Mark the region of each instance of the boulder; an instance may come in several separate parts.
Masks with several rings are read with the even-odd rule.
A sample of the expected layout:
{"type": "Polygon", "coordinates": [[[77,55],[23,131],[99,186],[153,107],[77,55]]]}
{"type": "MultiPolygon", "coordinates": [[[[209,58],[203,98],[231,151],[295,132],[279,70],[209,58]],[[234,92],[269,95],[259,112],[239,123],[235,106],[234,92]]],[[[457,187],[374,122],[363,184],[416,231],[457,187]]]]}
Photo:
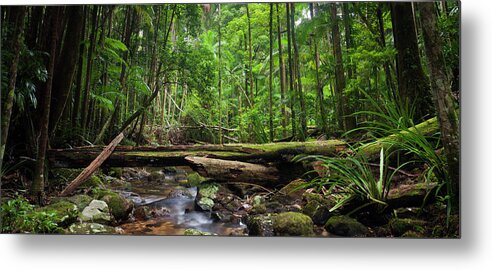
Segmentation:
{"type": "Polygon", "coordinates": [[[334,216],[329,218],[324,227],[327,231],[331,233],[339,236],[356,237],[366,236],[369,232],[367,228],[362,224],[356,220],[347,216],[340,215],[338,216],[334,216]]]}
{"type": "Polygon", "coordinates": [[[273,227],[275,235],[282,236],[314,236],[314,232],[313,228],[314,224],[310,217],[301,213],[293,212],[285,212],[277,215],[273,217],[273,227]]]}
{"type": "Polygon", "coordinates": [[[59,202],[36,209],[37,212],[43,212],[52,211],[56,213],[55,222],[61,227],[66,227],[72,223],[76,222],[79,211],[76,205],[70,202],[66,201],[59,201],[59,202]]]}
{"type": "Polygon", "coordinates": [[[109,212],[109,208],[106,202],[99,200],[93,200],[88,206],[84,208],[84,209],[80,215],[80,220],[83,222],[93,222],[103,224],[110,224],[112,220],[111,216],[109,212]]]}
{"type": "Polygon", "coordinates": [[[250,236],[274,236],[273,224],[272,215],[268,214],[266,215],[260,215],[248,216],[246,220],[246,223],[249,233],[250,236]]]}
{"type": "Polygon", "coordinates": [[[87,179],[84,183],[79,186],[79,188],[105,188],[105,186],[102,180],[99,176],[95,175],[93,175],[87,179]]]}
{"type": "Polygon", "coordinates": [[[303,197],[307,202],[302,209],[302,212],[310,217],[316,225],[324,225],[329,218],[334,215],[330,210],[335,204],[334,201],[324,197],[323,195],[315,193],[303,193],[303,197]]]}
{"type": "Polygon", "coordinates": [[[127,219],[129,215],[133,210],[134,204],[132,200],[127,199],[119,193],[108,190],[98,190],[94,192],[96,195],[95,197],[99,200],[101,200],[107,203],[110,212],[117,221],[122,221],[127,219]]]}
{"type": "Polygon", "coordinates": [[[215,203],[214,204],[214,200],[216,197],[217,193],[219,190],[219,185],[215,183],[209,182],[210,183],[205,183],[201,184],[198,188],[198,192],[196,198],[196,202],[199,207],[204,211],[208,211],[212,210],[213,207],[215,203]]]}
{"type": "Polygon", "coordinates": [[[187,175],[188,185],[192,187],[199,186],[201,183],[206,181],[206,178],[195,172],[191,173],[190,173],[187,175]]]}
{"type": "Polygon", "coordinates": [[[118,234],[122,233],[121,229],[109,226],[96,223],[80,223],[76,224],[72,224],[66,231],[66,233],[71,234],[118,234]]]}
{"type": "Polygon", "coordinates": [[[388,223],[392,233],[395,236],[401,236],[410,231],[419,232],[419,231],[423,231],[426,224],[426,222],[421,220],[408,218],[392,218],[388,223]]]}

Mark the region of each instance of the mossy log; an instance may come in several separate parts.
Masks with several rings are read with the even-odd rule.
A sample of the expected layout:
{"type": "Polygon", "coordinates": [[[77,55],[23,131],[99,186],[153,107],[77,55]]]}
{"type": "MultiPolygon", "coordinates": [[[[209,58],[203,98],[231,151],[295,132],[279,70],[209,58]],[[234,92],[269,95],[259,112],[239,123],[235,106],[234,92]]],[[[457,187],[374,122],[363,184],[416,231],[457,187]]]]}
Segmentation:
{"type": "MultiPolygon", "coordinates": [[[[156,167],[190,165],[186,158],[187,156],[202,157],[245,162],[257,164],[283,163],[288,162],[296,155],[301,154],[315,155],[336,156],[342,151],[346,150],[346,143],[339,140],[327,140],[325,141],[291,142],[260,144],[235,144],[213,145],[184,145],[149,147],[140,147],[118,146],[113,152],[103,165],[107,167],[137,167],[141,166],[156,167]]],[[[48,151],[48,158],[51,168],[84,168],[99,155],[103,148],[98,146],[96,147],[84,147],[69,149],[53,149],[48,151]]]]}
{"type": "Polygon", "coordinates": [[[221,182],[250,182],[268,184],[270,185],[279,182],[279,172],[276,168],[262,165],[243,162],[209,158],[201,157],[190,157],[192,156],[184,158],[189,162],[191,167],[200,174],[206,177],[212,178],[216,181],[221,182]]]}
{"type": "Polygon", "coordinates": [[[415,127],[409,128],[409,131],[403,131],[399,133],[388,136],[384,138],[381,138],[371,143],[366,144],[362,146],[357,149],[358,154],[366,156],[370,160],[379,158],[379,154],[382,147],[386,150],[389,149],[390,145],[384,142],[393,141],[397,141],[401,139],[401,134],[407,132],[413,132],[417,131],[426,136],[431,135],[439,131],[439,127],[438,122],[436,117],[430,119],[416,125],[415,127]]]}

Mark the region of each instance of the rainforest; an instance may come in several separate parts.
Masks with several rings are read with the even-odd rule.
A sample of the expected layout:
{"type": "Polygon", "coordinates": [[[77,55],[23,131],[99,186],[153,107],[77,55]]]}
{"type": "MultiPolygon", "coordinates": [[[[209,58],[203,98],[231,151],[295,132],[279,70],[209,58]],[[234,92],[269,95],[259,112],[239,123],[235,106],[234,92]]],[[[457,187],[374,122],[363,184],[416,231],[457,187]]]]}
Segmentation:
{"type": "Polygon", "coordinates": [[[1,193],[0,224],[2,233],[81,234],[357,237],[460,238],[460,3],[456,1],[432,2],[368,2],[246,3],[129,5],[1,6],[1,122],[0,159],[1,193]]]}

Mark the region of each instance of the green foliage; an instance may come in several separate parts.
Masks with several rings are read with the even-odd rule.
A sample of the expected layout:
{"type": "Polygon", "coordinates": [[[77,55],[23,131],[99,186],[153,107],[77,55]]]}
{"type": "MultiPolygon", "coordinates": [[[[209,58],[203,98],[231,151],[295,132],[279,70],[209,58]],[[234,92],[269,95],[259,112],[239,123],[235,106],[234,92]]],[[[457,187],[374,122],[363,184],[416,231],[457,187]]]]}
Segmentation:
{"type": "Polygon", "coordinates": [[[34,211],[34,207],[24,198],[19,196],[15,199],[13,199],[6,202],[1,206],[0,218],[1,222],[1,231],[9,233],[59,233],[63,231],[58,225],[56,221],[60,219],[55,211],[34,211]]]}
{"type": "Polygon", "coordinates": [[[328,186],[330,190],[337,190],[338,194],[344,195],[335,206],[330,209],[330,211],[336,210],[352,200],[367,202],[353,211],[375,204],[382,210],[387,206],[386,200],[392,180],[395,175],[406,163],[391,171],[388,169],[389,156],[385,155],[384,150],[381,148],[378,174],[374,171],[369,162],[363,155],[358,155],[353,157],[335,158],[329,158],[321,156],[309,156],[298,160],[313,159],[322,162],[322,166],[326,169],[328,175],[313,180],[310,185],[319,187],[328,186]]]}

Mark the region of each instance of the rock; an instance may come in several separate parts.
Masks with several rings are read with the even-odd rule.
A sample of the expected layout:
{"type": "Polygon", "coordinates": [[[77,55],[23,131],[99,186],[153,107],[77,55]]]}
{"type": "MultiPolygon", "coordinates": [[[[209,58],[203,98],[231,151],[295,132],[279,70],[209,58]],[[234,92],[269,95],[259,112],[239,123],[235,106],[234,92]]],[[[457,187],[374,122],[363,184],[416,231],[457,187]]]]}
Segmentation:
{"type": "Polygon", "coordinates": [[[110,176],[117,178],[121,178],[123,175],[123,168],[117,167],[113,167],[109,169],[108,174],[110,176]]]}
{"type": "Polygon", "coordinates": [[[328,219],[324,227],[329,232],[333,234],[341,236],[356,237],[366,236],[369,232],[367,228],[356,220],[347,216],[338,215],[340,216],[334,216],[328,219]]]}
{"type": "Polygon", "coordinates": [[[302,208],[302,213],[306,214],[308,216],[312,219],[314,224],[319,225],[324,225],[327,221],[333,214],[329,211],[330,207],[315,200],[313,200],[309,202],[302,208]]]}
{"type": "Polygon", "coordinates": [[[152,171],[148,177],[148,181],[153,182],[160,182],[164,180],[165,176],[163,172],[161,171],[152,171]]]}
{"type": "Polygon", "coordinates": [[[82,211],[85,207],[89,205],[89,204],[93,199],[93,198],[87,195],[83,194],[78,194],[73,196],[67,197],[58,197],[53,199],[52,202],[56,202],[67,201],[76,205],[79,211],[82,211]]]}
{"type": "Polygon", "coordinates": [[[183,188],[176,188],[169,193],[168,198],[185,198],[192,199],[193,197],[193,195],[187,189],[183,188]]]}
{"type": "Polygon", "coordinates": [[[70,202],[66,201],[59,201],[59,202],[36,209],[37,212],[41,212],[52,211],[56,213],[56,217],[54,221],[61,227],[66,227],[72,223],[76,222],[79,211],[76,205],[70,202]]]}
{"type": "Polygon", "coordinates": [[[186,236],[205,236],[218,235],[208,232],[203,232],[199,230],[190,228],[186,229],[184,232],[185,237],[186,236]]]}
{"type": "Polygon", "coordinates": [[[216,197],[217,193],[219,190],[219,185],[215,183],[202,183],[198,188],[197,197],[196,195],[196,200],[198,207],[205,211],[210,211],[213,207],[215,203],[214,204],[214,200],[216,197]]]}
{"type": "Polygon", "coordinates": [[[146,206],[141,206],[134,209],[133,215],[136,220],[147,220],[151,218],[151,211],[150,207],[146,206]]]}
{"type": "Polygon", "coordinates": [[[80,223],[76,224],[73,224],[68,228],[67,233],[72,234],[118,234],[122,233],[121,229],[109,226],[96,223],[80,223]]]}
{"type": "Polygon", "coordinates": [[[246,223],[249,233],[250,236],[274,236],[274,233],[272,217],[270,214],[266,214],[268,215],[260,215],[248,216],[246,220],[246,223]]]}
{"type": "Polygon", "coordinates": [[[110,224],[112,220],[111,216],[109,212],[109,208],[106,202],[99,200],[93,200],[82,212],[80,215],[80,220],[83,222],[93,222],[103,224],[110,224]]]}
{"type": "Polygon", "coordinates": [[[88,179],[85,182],[79,186],[79,188],[105,188],[105,186],[103,182],[99,176],[93,175],[88,179]]]}
{"type": "Polygon", "coordinates": [[[132,200],[127,199],[119,193],[108,190],[96,190],[96,198],[103,201],[107,203],[109,210],[112,215],[117,221],[121,221],[126,220],[133,209],[134,205],[132,200]]]}
{"type": "Polygon", "coordinates": [[[284,212],[286,213],[281,213],[273,217],[273,227],[275,235],[282,236],[314,236],[313,223],[311,219],[307,216],[301,213],[291,212],[284,212]]]}
{"type": "Polygon", "coordinates": [[[283,204],[291,204],[297,202],[295,201],[300,201],[305,190],[305,189],[301,187],[306,184],[306,180],[298,179],[291,182],[278,191],[273,197],[272,200],[277,201],[283,204]]]}
{"type": "Polygon", "coordinates": [[[406,238],[422,238],[426,237],[422,234],[414,231],[409,231],[405,232],[405,233],[401,235],[401,237],[406,238]]]}
{"type": "Polygon", "coordinates": [[[263,214],[265,214],[267,212],[267,208],[265,204],[257,204],[251,208],[251,211],[250,209],[252,215],[263,214]]]}
{"type": "Polygon", "coordinates": [[[392,218],[388,223],[392,233],[395,236],[401,236],[407,232],[410,231],[414,231],[416,232],[423,231],[426,224],[426,222],[421,220],[416,219],[404,218],[392,218]]]}
{"type": "Polygon", "coordinates": [[[193,187],[198,186],[203,182],[205,182],[207,179],[199,174],[195,172],[188,174],[187,177],[189,186],[193,187]]]}

